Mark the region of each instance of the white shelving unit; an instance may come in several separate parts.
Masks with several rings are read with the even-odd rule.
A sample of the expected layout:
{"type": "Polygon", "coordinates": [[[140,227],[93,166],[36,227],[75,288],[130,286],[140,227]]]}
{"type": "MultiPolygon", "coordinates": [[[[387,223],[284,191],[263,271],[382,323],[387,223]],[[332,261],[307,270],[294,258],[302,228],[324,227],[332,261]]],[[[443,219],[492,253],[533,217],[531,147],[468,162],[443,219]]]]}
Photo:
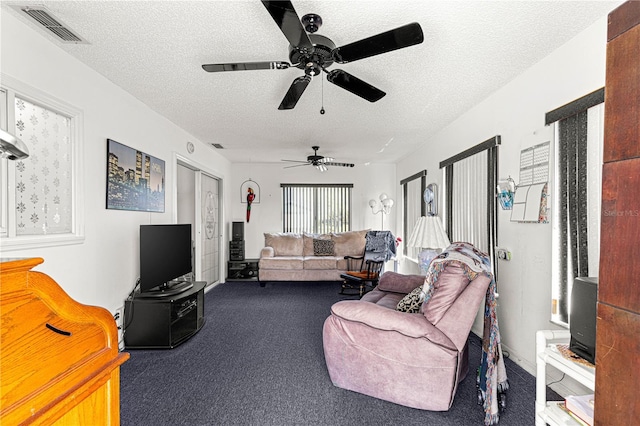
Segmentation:
{"type": "Polygon", "coordinates": [[[573,361],[564,357],[557,348],[557,344],[568,344],[571,333],[567,330],[539,330],[536,334],[536,358],[537,368],[536,391],[536,426],[553,425],[574,425],[579,426],[580,424],[558,406],[563,402],[546,401],[546,369],[549,364],[593,391],[595,387],[595,369],[573,361]]]}

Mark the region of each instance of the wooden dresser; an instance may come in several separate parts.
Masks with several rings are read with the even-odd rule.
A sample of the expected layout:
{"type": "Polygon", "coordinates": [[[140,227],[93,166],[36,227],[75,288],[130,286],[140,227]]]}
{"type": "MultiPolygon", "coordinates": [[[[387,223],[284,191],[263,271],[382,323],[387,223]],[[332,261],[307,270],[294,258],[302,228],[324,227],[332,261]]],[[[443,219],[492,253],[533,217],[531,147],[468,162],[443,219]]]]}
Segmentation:
{"type": "Polygon", "coordinates": [[[113,317],[106,309],[80,304],[69,297],[54,280],[45,274],[30,270],[44,261],[40,258],[14,260],[0,258],[0,312],[1,316],[0,365],[0,425],[40,424],[71,425],[118,425],[120,421],[119,393],[120,389],[119,367],[130,356],[126,353],[119,353],[117,329],[113,317]]]}

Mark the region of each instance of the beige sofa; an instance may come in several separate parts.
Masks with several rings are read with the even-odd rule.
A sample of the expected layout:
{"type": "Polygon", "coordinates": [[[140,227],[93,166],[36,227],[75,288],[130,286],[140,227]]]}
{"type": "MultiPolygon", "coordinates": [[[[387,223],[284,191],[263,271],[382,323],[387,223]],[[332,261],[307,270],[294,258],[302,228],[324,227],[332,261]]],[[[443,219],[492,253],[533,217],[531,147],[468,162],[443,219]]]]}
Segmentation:
{"type": "Polygon", "coordinates": [[[328,234],[292,233],[265,233],[265,247],[261,250],[259,262],[259,280],[262,286],[269,281],[339,281],[341,273],[345,271],[347,266],[344,256],[363,256],[365,247],[367,230],[328,234]]]}

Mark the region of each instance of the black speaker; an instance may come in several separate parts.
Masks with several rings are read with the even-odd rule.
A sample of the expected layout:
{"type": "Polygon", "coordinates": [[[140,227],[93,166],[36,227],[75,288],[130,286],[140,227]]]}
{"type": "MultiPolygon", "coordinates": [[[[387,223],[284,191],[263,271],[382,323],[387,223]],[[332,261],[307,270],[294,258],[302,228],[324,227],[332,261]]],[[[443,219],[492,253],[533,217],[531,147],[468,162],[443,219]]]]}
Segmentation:
{"type": "Polygon", "coordinates": [[[244,222],[232,222],[232,240],[235,241],[243,241],[244,239],[244,222]]]}

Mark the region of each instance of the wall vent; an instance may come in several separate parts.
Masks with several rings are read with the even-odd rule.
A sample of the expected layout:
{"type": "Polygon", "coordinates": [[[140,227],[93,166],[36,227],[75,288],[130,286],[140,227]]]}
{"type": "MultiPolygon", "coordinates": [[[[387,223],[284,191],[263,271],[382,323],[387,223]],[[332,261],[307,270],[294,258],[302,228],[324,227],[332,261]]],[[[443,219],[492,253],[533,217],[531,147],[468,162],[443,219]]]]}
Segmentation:
{"type": "Polygon", "coordinates": [[[62,43],[84,44],[88,44],[88,42],[78,35],[59,19],[55,17],[45,8],[41,6],[34,6],[16,5],[12,7],[22,14],[24,14],[37,23],[39,28],[43,28],[57,37],[62,43]]]}
{"type": "Polygon", "coordinates": [[[217,143],[212,143],[211,145],[218,149],[224,149],[224,148],[221,144],[217,143]]]}

